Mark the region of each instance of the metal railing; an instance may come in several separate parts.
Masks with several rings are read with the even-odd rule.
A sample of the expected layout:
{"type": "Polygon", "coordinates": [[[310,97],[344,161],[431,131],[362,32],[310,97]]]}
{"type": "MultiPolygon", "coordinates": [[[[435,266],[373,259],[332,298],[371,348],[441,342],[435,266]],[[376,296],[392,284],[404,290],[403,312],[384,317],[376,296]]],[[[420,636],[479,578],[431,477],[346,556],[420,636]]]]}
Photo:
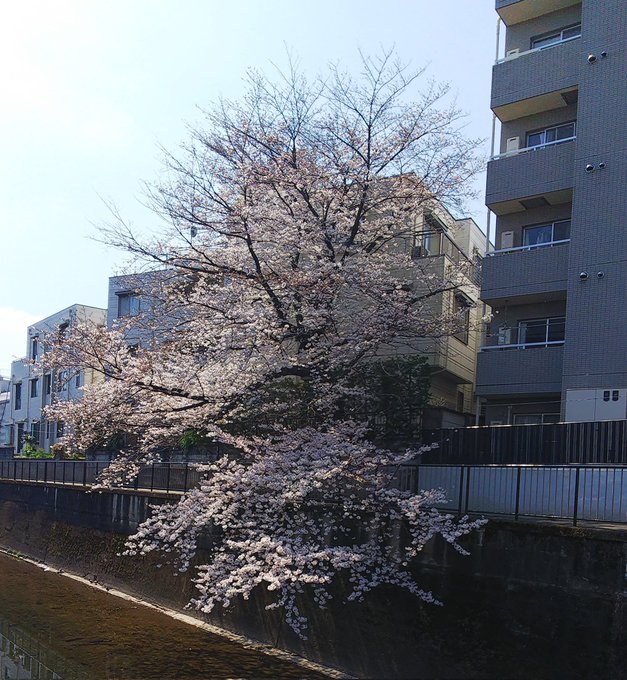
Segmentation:
{"type": "MultiPolygon", "coordinates": [[[[566,520],[577,526],[580,521],[627,524],[627,465],[479,465],[405,464],[397,470],[394,481],[398,488],[415,492],[425,489],[441,488],[450,500],[438,507],[443,510],[463,514],[506,516],[516,520],[523,518],[566,520]]],[[[94,484],[108,463],[89,461],[15,461],[0,461],[0,480],[87,487],[94,484]]],[[[204,476],[193,463],[155,463],[144,467],[132,482],[117,487],[147,492],[180,493],[194,487],[204,476]]]]}
{"type": "Polygon", "coordinates": [[[480,351],[543,348],[563,345],[565,341],[564,337],[565,331],[565,317],[549,317],[542,319],[535,319],[518,322],[516,326],[502,327],[495,332],[488,332],[483,340],[480,351]]]}
{"type": "Polygon", "coordinates": [[[627,466],[599,466],[577,465],[560,466],[540,465],[406,465],[401,467],[396,478],[399,488],[416,492],[437,487],[445,491],[448,501],[437,507],[457,514],[488,515],[507,517],[516,521],[522,518],[568,522],[575,526],[580,522],[589,522],[627,525],[627,466]]]}
{"type": "Polygon", "coordinates": [[[524,153],[531,152],[543,149],[575,140],[577,136],[572,136],[564,139],[555,140],[532,146],[524,147],[519,148],[497,154],[491,157],[490,160],[493,161],[518,155],[524,153]]]}
{"type": "Polygon", "coordinates": [[[486,257],[492,257],[496,255],[514,252],[534,250],[539,248],[550,247],[563,244],[570,242],[570,238],[558,240],[514,247],[498,249],[493,250],[486,253],[486,257]]]}
{"type": "MultiPolygon", "coordinates": [[[[99,475],[107,468],[110,462],[100,461],[13,460],[0,461],[0,480],[89,487],[97,483],[99,475]]],[[[179,493],[194,487],[204,476],[193,463],[182,462],[178,463],[155,463],[143,466],[135,479],[118,487],[152,492],[179,493]]]]}
{"type": "Polygon", "coordinates": [[[529,54],[544,51],[574,40],[580,39],[582,35],[578,35],[557,41],[548,45],[541,46],[523,51],[513,52],[501,58],[497,59],[495,63],[499,64],[510,61],[529,54]]]}

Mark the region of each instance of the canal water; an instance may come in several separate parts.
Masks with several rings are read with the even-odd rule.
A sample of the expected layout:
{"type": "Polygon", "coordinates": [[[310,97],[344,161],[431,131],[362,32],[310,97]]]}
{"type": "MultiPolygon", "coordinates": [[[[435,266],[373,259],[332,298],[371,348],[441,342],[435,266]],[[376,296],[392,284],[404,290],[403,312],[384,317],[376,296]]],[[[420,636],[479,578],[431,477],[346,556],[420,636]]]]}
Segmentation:
{"type": "Polygon", "coordinates": [[[240,678],[244,679],[267,678],[279,679],[306,678],[321,680],[327,676],[246,647],[197,627],[180,622],[158,611],[92,588],[87,585],[20,560],[0,554],[0,680],[189,680],[240,678]]]}

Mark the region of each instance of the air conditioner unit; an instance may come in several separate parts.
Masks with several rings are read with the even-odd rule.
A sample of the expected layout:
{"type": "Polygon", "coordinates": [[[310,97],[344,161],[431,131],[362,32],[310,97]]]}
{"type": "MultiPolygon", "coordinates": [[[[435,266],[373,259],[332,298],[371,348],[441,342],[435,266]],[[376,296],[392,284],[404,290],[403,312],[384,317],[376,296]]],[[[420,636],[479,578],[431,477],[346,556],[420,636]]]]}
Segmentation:
{"type": "Polygon", "coordinates": [[[515,48],[508,50],[506,53],[506,58],[510,58],[514,57],[520,53],[520,48],[515,48]]]}
{"type": "Polygon", "coordinates": [[[501,249],[506,249],[514,247],[514,231],[505,231],[501,233],[501,249]]]}
{"type": "Polygon", "coordinates": [[[506,152],[508,153],[516,151],[520,148],[520,137],[516,136],[517,137],[511,137],[506,140],[506,152]]]}

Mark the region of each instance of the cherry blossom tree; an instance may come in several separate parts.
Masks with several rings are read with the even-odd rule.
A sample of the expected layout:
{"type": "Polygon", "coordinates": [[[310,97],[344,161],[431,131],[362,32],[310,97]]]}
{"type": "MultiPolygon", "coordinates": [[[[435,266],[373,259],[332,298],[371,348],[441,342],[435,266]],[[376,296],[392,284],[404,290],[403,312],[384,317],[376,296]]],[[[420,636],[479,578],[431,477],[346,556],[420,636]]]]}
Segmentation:
{"type": "Polygon", "coordinates": [[[362,72],[356,79],[335,68],[313,84],[292,68],[275,82],[258,73],[249,73],[248,90],[242,101],[222,101],[206,112],[203,126],[194,128],[178,154],[166,154],[166,177],[148,190],[149,203],[170,225],[153,237],[141,238],[119,217],[103,231],[107,242],[133,255],[142,309],[138,315],[120,319],[112,330],[79,325],[45,358],[50,366],[89,366],[108,378],[85,388],[83,400],[53,404],[46,416],[67,422],[65,447],[81,451],[124,434],[126,444],[102,480],[112,485],[136,473],[140,465],[191,432],[226,446],[229,454],[201,467],[206,479],[176,504],[158,507],[127,545],[130,555],[160,549],[178,556],[184,570],[195,557],[198,537],[210,528],[216,529],[208,558],[197,568],[198,607],[205,612],[263,586],[277,595],[272,607],[283,607],[289,625],[302,636],[306,623],[297,603],[301,592],[308,591],[321,607],[329,600],[331,581],[338,572],[346,572],[353,600],[379,584],[392,582],[431,602],[435,599],[412,580],[407,564],[435,534],[462,550],[457,539],[479,525],[463,517],[457,520],[433,508],[442,498],[441,491],[402,491],[396,482],[399,466],[416,457],[420,449],[387,450],[373,440],[363,412],[377,386],[370,367],[390,359],[412,362],[422,339],[454,334],[462,321],[441,300],[468,283],[468,263],[437,270],[429,259],[412,257],[427,213],[464,200],[477,169],[476,142],[462,136],[460,111],[446,104],[447,87],[432,84],[417,92],[419,78],[387,54],[378,59],[362,58],[362,72]]]}

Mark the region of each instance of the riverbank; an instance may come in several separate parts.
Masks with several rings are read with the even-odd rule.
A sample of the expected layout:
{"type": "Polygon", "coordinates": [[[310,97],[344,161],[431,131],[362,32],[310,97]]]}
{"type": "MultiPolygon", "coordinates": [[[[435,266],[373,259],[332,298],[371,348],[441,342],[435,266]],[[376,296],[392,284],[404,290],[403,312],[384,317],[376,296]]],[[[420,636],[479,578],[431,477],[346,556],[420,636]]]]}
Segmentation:
{"type": "MultiPolygon", "coordinates": [[[[484,531],[466,538],[471,557],[460,556],[442,542],[432,542],[414,567],[418,581],[446,602],[444,607],[427,606],[398,588],[381,588],[369,594],[364,602],[344,604],[339,582],[336,597],[327,610],[319,610],[304,598],[303,609],[311,624],[308,641],[299,640],[281,621],[280,612],[264,610],[270,600],[262,589],[249,602],[237,601],[229,612],[216,611],[209,617],[193,616],[207,623],[360,678],[477,678],[488,679],[621,678],[627,665],[627,612],[624,583],[627,554],[624,531],[607,531],[545,525],[490,523],[484,531]]],[[[172,611],[182,612],[195,591],[188,575],[181,575],[168,566],[157,568],[159,558],[152,555],[144,559],[119,557],[126,535],[103,527],[128,526],[137,519],[136,509],[152,500],[141,497],[118,500],[119,494],[86,494],[80,489],[29,487],[0,482],[0,544],[35,560],[172,611]]]]}
{"type": "Polygon", "coordinates": [[[21,648],[12,656],[26,666],[26,656],[30,667],[42,663],[66,680],[85,677],[90,680],[122,677],[126,680],[142,680],[149,678],[195,680],[199,677],[224,678],[237,677],[323,680],[348,677],[279,650],[272,649],[171,610],[147,603],[120,591],[92,583],[80,576],[55,570],[46,565],[3,552],[0,556],[0,621],[11,621],[13,644],[21,648]]]}

